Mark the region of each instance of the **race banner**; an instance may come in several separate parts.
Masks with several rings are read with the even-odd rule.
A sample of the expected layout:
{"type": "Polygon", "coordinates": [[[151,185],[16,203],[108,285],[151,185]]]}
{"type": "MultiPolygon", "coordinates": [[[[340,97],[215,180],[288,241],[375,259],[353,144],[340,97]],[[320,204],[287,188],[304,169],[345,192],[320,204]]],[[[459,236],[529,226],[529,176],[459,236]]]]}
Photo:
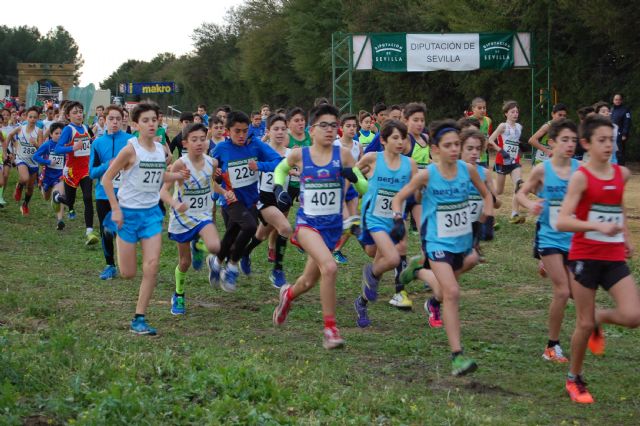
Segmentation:
{"type": "Polygon", "coordinates": [[[425,72],[442,70],[451,71],[468,71],[480,69],[509,69],[514,67],[514,33],[475,33],[453,34],[415,34],[393,33],[374,33],[370,35],[371,68],[387,72],[425,72]]]}
{"type": "Polygon", "coordinates": [[[119,85],[119,92],[125,94],[137,95],[158,94],[172,94],[176,92],[176,87],[175,82],[149,82],[127,83],[123,83],[119,85]]]}

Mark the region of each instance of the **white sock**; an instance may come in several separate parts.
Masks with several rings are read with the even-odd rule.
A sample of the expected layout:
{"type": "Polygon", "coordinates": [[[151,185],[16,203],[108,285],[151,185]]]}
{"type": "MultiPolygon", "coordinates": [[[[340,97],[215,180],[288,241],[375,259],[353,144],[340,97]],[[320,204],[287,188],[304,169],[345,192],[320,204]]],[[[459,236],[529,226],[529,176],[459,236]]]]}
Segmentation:
{"type": "Polygon", "coordinates": [[[514,211],[512,211],[511,217],[514,217],[518,215],[518,212],[514,211]]]}
{"type": "Polygon", "coordinates": [[[227,270],[234,272],[238,272],[238,266],[233,264],[229,262],[227,265],[227,270]]]}
{"type": "Polygon", "coordinates": [[[220,266],[219,259],[218,260],[217,256],[213,256],[214,258],[214,267],[218,268],[219,270],[220,266]]]}
{"type": "Polygon", "coordinates": [[[90,227],[86,229],[86,235],[88,235],[93,232],[93,228],[90,227]]]}

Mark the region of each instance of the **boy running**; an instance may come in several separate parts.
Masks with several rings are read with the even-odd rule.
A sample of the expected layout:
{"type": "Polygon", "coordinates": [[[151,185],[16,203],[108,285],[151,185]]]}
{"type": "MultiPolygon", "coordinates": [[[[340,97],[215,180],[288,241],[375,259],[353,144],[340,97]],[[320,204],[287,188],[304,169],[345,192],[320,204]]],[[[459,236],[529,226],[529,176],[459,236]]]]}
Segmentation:
{"type": "Polygon", "coordinates": [[[44,168],[41,189],[44,199],[48,201],[51,199],[53,207],[56,212],[57,218],[57,224],[56,229],[60,231],[64,229],[65,225],[63,221],[63,209],[60,203],[55,203],[51,196],[53,190],[59,191],[63,191],[63,185],[61,181],[64,164],[64,156],[55,154],[54,150],[65,124],[57,122],[53,122],[49,128],[49,133],[50,139],[42,144],[34,154],[33,158],[36,163],[44,165],[44,168]]]}

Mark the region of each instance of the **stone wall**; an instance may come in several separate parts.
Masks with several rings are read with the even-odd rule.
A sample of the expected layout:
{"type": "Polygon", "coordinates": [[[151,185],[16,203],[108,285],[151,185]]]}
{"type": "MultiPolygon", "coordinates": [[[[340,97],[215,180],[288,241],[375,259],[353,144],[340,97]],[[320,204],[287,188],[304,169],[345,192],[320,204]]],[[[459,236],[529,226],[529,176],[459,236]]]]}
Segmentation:
{"type": "Polygon", "coordinates": [[[28,85],[43,79],[49,79],[56,83],[63,91],[66,97],[69,90],[74,84],[75,65],[71,64],[30,63],[17,63],[19,80],[18,83],[18,95],[21,101],[26,100],[26,92],[28,85]]]}

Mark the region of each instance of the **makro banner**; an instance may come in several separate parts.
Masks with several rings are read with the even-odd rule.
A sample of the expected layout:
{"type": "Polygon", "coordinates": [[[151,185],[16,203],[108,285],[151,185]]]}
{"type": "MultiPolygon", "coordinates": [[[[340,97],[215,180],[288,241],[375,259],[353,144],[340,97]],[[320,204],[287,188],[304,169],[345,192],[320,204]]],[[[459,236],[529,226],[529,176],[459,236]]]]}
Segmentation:
{"type": "Polygon", "coordinates": [[[171,94],[175,92],[175,82],[142,82],[138,83],[122,83],[119,88],[121,93],[128,94],[138,95],[159,94],[171,94]]]}
{"type": "Polygon", "coordinates": [[[371,34],[372,67],[381,71],[394,72],[423,72],[443,70],[452,71],[467,71],[481,69],[508,69],[514,66],[513,41],[514,37],[513,33],[429,34],[405,34],[391,33],[389,34],[371,34]]]}

